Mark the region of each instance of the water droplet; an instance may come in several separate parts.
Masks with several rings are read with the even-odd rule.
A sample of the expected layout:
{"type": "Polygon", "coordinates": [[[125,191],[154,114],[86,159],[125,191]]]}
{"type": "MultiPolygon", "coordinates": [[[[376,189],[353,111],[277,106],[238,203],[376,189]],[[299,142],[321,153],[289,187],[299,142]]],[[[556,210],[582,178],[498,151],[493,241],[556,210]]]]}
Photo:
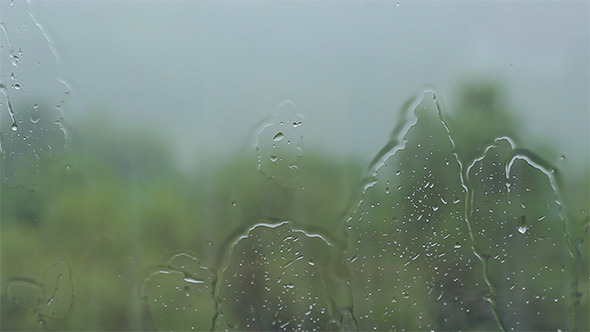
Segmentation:
{"type": "Polygon", "coordinates": [[[236,207],[237,205],[237,204],[234,200],[231,204],[232,207],[236,207]]]}
{"type": "Polygon", "coordinates": [[[18,84],[13,84],[12,87],[16,90],[20,90],[21,86],[18,84]]]}
{"type": "Polygon", "coordinates": [[[517,223],[517,227],[518,231],[522,234],[525,234],[528,228],[526,224],[526,217],[523,215],[521,215],[518,219],[517,223]]]}
{"type": "Polygon", "coordinates": [[[278,157],[274,155],[272,155],[271,154],[270,159],[272,162],[276,162],[278,159],[278,157]]]}
{"type": "Polygon", "coordinates": [[[273,141],[277,142],[282,140],[284,138],[284,134],[282,132],[278,132],[273,138],[273,141]]]}
{"type": "Polygon", "coordinates": [[[18,127],[16,123],[17,122],[13,122],[12,126],[11,127],[12,131],[17,131],[18,127]]]}
{"type": "Polygon", "coordinates": [[[185,277],[184,279],[183,277],[183,280],[189,283],[197,284],[201,284],[205,282],[204,281],[189,277],[185,277]]]}

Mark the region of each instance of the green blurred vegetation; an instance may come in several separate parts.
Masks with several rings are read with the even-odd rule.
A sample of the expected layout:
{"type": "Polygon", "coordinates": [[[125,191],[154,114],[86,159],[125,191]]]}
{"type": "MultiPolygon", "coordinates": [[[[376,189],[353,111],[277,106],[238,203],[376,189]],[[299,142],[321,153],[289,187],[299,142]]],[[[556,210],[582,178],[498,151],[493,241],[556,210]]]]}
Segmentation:
{"type": "MultiPolygon", "coordinates": [[[[416,184],[429,176],[424,170],[443,170],[446,157],[453,158],[444,132],[433,134],[441,123],[432,118],[409,133],[402,170],[410,170],[427,151],[444,151],[421,165],[425,169],[394,184],[396,165],[381,168],[376,175],[367,174],[359,160],[350,160],[305,146],[296,174],[288,185],[281,185],[258,171],[256,151],[245,151],[223,161],[212,160],[191,174],[180,172],[165,141],[143,130],[118,127],[107,119],[93,118],[85,125],[69,129],[66,153],[59,160],[39,160],[38,185],[34,190],[11,187],[3,182],[1,190],[1,330],[100,330],[211,329],[219,299],[231,318],[220,316],[225,328],[247,329],[246,325],[238,325],[252,317],[251,309],[267,305],[251,329],[281,329],[279,322],[302,314],[304,301],[280,311],[281,320],[271,314],[282,296],[294,302],[306,295],[305,284],[315,293],[322,293],[307,323],[317,321],[321,329],[352,329],[381,324],[354,317],[360,312],[383,311],[372,318],[390,314],[399,328],[420,329],[435,328],[484,329],[497,328],[490,305],[483,297],[493,298],[506,328],[525,329],[553,328],[564,321],[571,323],[574,301],[578,299],[576,329],[588,331],[588,249],[586,231],[588,223],[588,192],[580,188],[574,196],[561,187],[557,194],[562,201],[570,247],[560,224],[530,226],[526,242],[513,237],[520,214],[511,206],[523,203],[523,213],[558,221],[553,194],[546,177],[533,168],[517,168],[510,199],[501,180],[493,179],[471,194],[474,240],[464,224],[464,203],[427,214],[422,222],[414,216],[416,206],[438,206],[432,201],[440,196],[464,202],[465,193],[451,173],[438,180],[427,198],[418,197],[416,184]],[[362,269],[378,271],[379,275],[396,275],[395,280],[414,286],[407,302],[404,292],[380,280],[371,280],[372,298],[360,298],[348,289],[347,280],[354,279],[356,266],[346,256],[355,245],[362,247],[361,254],[377,255],[381,249],[393,248],[383,266],[374,265],[381,260],[367,260],[362,269]],[[280,258],[278,243],[304,229],[305,260],[293,262],[298,269],[286,271],[283,263],[269,259],[274,255],[280,258]],[[435,256],[411,264],[412,269],[400,268],[417,253],[427,254],[425,235],[447,231],[462,233],[461,244],[454,236],[439,242],[437,254],[455,252],[454,260],[435,256]],[[300,287],[281,295],[282,285],[265,290],[258,284],[244,281],[250,276],[280,280],[289,278],[300,287]],[[530,292],[544,293],[550,287],[567,296],[556,304],[526,298],[530,292]],[[232,293],[225,288],[231,283],[240,285],[245,311],[232,307],[232,293]],[[561,266],[565,273],[552,273],[540,283],[534,281],[537,268],[561,266]],[[495,204],[496,211],[509,211],[513,228],[495,222],[498,212],[485,212],[495,204]],[[156,308],[151,302],[151,293],[184,305],[156,308]],[[440,286],[437,297],[421,289],[416,277],[440,286]],[[179,290],[183,278],[199,274],[205,282],[179,290]],[[289,228],[250,229],[260,223],[274,224],[288,220],[289,228]],[[565,246],[557,250],[541,237],[558,237],[561,233],[565,246]],[[376,238],[388,233],[403,245],[395,247],[376,238]],[[173,257],[182,257],[196,265],[192,270],[175,262],[173,257]],[[483,277],[484,269],[499,293],[491,294],[483,277]],[[451,300],[444,308],[427,299],[444,298],[451,300]],[[389,295],[399,292],[398,304],[384,303],[389,295]],[[527,293],[510,290],[514,284],[532,288],[527,293]],[[362,187],[372,178],[378,183],[363,193],[362,187]],[[581,296],[570,295],[576,279],[581,296]],[[536,313],[553,311],[555,317],[537,317],[536,313]],[[581,255],[573,258],[561,256],[563,250],[581,255]],[[358,227],[354,229],[346,231],[351,217],[358,227]],[[258,248],[262,256],[246,252],[247,248],[258,248]],[[314,235],[321,235],[330,245],[316,241],[314,235]],[[522,273],[512,276],[514,263],[522,273]],[[410,221],[400,225],[392,216],[410,221]],[[67,289],[74,288],[73,303],[67,289]],[[516,311],[532,319],[513,316],[516,311]],[[376,226],[365,221],[385,221],[376,226]],[[420,325],[422,320],[432,321],[432,325],[420,325]],[[448,272],[443,276],[432,267],[448,272]],[[249,273],[246,265],[256,263],[249,273]],[[60,290],[56,292],[56,272],[60,290]],[[423,223],[440,219],[446,222],[423,223]],[[551,215],[535,213],[547,210],[551,215]]],[[[476,158],[482,158],[497,137],[508,136],[517,142],[523,130],[496,82],[468,82],[456,93],[462,97],[458,104],[442,110],[466,178],[467,166],[476,158]]],[[[483,173],[501,172],[508,153],[522,153],[542,166],[550,165],[528,150],[514,151],[498,142],[491,164],[482,168],[483,173]]],[[[562,180],[557,168],[557,183],[589,183],[588,177],[562,180]]],[[[390,151],[398,142],[393,138],[382,151],[390,151]]],[[[403,125],[411,110],[402,114],[398,127],[403,125]]],[[[301,326],[307,330],[314,324],[301,326]]]]}

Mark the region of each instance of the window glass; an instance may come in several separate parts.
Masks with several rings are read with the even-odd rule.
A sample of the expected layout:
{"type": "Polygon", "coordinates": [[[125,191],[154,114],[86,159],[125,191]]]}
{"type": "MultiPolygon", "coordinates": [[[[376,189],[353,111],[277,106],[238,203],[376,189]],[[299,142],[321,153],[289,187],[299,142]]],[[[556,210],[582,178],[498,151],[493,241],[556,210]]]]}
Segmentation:
{"type": "Polygon", "coordinates": [[[589,5],[585,2],[499,2],[201,1],[4,1],[0,2],[0,241],[0,330],[22,330],[588,330],[590,161],[589,157],[589,5]]]}

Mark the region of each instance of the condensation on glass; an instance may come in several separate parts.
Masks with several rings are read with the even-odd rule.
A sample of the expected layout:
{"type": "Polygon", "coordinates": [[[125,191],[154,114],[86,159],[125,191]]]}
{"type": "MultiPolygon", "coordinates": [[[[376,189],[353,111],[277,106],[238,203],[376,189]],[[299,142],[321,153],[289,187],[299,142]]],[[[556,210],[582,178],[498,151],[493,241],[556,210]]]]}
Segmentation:
{"type": "Polygon", "coordinates": [[[340,194],[322,182],[334,176],[334,169],[323,165],[305,150],[302,142],[311,119],[289,99],[268,112],[271,117],[253,131],[254,144],[244,162],[220,170],[208,169],[197,181],[171,176],[172,181],[148,166],[155,159],[121,149],[117,155],[98,149],[78,163],[90,171],[75,173],[69,166],[48,172],[44,163],[64,156],[66,137],[61,124],[61,104],[68,90],[57,74],[55,55],[45,33],[22,2],[2,1],[2,22],[1,125],[3,200],[13,204],[2,220],[3,242],[2,329],[205,330],[341,330],[576,330],[582,293],[579,288],[580,250],[585,234],[570,235],[564,209],[565,202],[559,171],[532,151],[520,147],[511,136],[496,136],[482,145],[468,146],[462,134],[470,129],[450,120],[435,90],[426,88],[405,104],[399,123],[393,123],[391,136],[367,167],[355,191],[345,193],[345,203],[335,203],[340,194]],[[78,244],[62,259],[60,239],[78,244]],[[42,44],[44,52],[30,52],[31,44],[42,44]],[[105,174],[103,181],[88,178],[88,173],[105,174]],[[64,176],[60,181],[46,181],[47,174],[64,176]],[[211,191],[207,180],[225,189],[211,191]],[[44,201],[43,193],[51,193],[53,202],[44,201]],[[111,168],[101,166],[103,159],[112,161],[111,168]],[[41,255],[44,266],[29,266],[39,261],[41,255]]]}
{"type": "Polygon", "coordinates": [[[60,123],[61,117],[61,105],[69,90],[64,82],[58,77],[56,58],[47,37],[30,12],[26,1],[2,1],[2,17],[0,38],[1,52],[0,66],[1,70],[0,103],[1,118],[3,177],[8,185],[14,187],[22,186],[31,189],[37,185],[39,160],[44,158],[54,159],[60,157],[63,153],[65,142],[65,133],[60,123]]]}

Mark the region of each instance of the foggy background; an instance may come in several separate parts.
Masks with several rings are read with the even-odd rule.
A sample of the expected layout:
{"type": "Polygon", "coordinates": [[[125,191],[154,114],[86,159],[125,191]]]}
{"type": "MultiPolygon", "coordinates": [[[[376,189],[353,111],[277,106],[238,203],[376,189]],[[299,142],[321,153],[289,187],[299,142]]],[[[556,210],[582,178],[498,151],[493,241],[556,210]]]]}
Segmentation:
{"type": "MultiPolygon", "coordinates": [[[[64,105],[64,123],[73,125],[91,113],[104,113],[119,125],[146,128],[171,140],[183,164],[192,165],[205,155],[231,153],[244,149],[244,142],[254,140],[256,124],[274,115],[279,103],[290,99],[305,118],[304,152],[307,145],[370,159],[387,141],[402,104],[426,86],[435,86],[443,103],[443,112],[451,113],[457,85],[470,78],[491,79],[500,83],[523,122],[524,147],[546,142],[567,157],[565,164],[588,165],[589,91],[588,66],[589,58],[589,4],[585,2],[441,2],[349,1],[345,2],[311,1],[300,2],[238,1],[217,2],[209,1],[30,1],[32,13],[51,40],[58,59],[60,76],[68,83],[71,91],[64,105]]],[[[555,162],[559,156],[551,156],[549,162],[555,162]]]]}
{"type": "Polygon", "coordinates": [[[0,0],[0,250],[0,330],[186,330],[228,326],[267,330],[278,329],[277,321],[313,323],[304,329],[329,329],[325,319],[335,318],[339,329],[371,329],[514,330],[589,330],[588,307],[589,83],[589,2],[486,2],[304,1],[50,1],[0,0]],[[435,88],[448,128],[437,118],[438,105],[425,93],[413,126],[403,126],[400,109],[426,88],[435,88]],[[473,164],[488,142],[502,134],[515,138],[517,149],[505,138],[473,164]],[[397,138],[408,140],[402,144],[389,139],[393,128],[402,129],[397,138]],[[226,310],[232,302],[249,307],[226,310]],[[373,160],[371,174],[362,171],[373,160]],[[191,263],[179,267],[175,258],[191,263]],[[235,312],[225,323],[224,313],[235,312]]]}

